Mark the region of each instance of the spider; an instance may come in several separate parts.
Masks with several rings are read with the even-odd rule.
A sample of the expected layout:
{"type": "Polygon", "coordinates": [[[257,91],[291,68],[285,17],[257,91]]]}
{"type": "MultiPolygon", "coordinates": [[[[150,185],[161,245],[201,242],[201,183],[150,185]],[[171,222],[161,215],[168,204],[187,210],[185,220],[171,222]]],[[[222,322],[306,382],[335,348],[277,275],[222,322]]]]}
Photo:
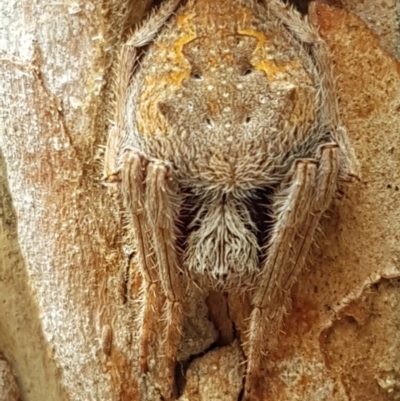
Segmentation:
{"type": "Polygon", "coordinates": [[[159,283],[165,297],[164,316],[167,322],[163,340],[164,367],[160,374],[160,391],[165,399],[175,397],[174,376],[177,349],[188,295],[185,282],[193,282],[204,291],[214,289],[227,293],[247,291],[251,300],[252,311],[245,339],[248,345],[244,400],[262,400],[259,389],[264,359],[277,344],[283,317],[290,303],[290,290],[303,266],[320,219],[341,187],[357,175],[357,162],[345,129],[341,124],[329,58],[325,44],[313,27],[292,8],[278,0],[259,1],[227,0],[216,3],[210,0],[167,0],[128,36],[120,52],[117,73],[115,122],[110,131],[105,160],[105,179],[119,188],[136,244],[137,264],[144,281],[140,355],[142,368],[146,372],[151,321],[160,318],[154,313],[158,295],[154,284],[159,283]]]}

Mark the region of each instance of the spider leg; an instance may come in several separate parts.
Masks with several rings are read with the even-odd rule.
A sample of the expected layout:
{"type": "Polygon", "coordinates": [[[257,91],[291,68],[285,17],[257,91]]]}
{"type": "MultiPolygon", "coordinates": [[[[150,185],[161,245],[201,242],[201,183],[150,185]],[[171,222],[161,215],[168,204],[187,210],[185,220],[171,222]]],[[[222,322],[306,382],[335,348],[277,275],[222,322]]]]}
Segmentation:
{"type": "MultiPolygon", "coordinates": [[[[142,303],[143,307],[141,315],[139,355],[142,372],[147,372],[148,366],[149,343],[151,338],[157,331],[156,326],[160,319],[162,311],[160,288],[168,297],[171,291],[166,291],[167,284],[161,287],[161,283],[165,284],[165,274],[160,274],[159,269],[163,272],[166,268],[165,263],[160,267],[160,236],[155,237],[157,243],[153,243],[151,223],[146,209],[149,203],[146,199],[146,182],[149,163],[137,150],[130,147],[131,139],[127,127],[127,118],[131,118],[127,110],[130,93],[130,87],[138,65],[138,57],[140,48],[151,43],[157,34],[179,5],[182,0],[167,0],[138,27],[130,35],[118,54],[118,60],[115,77],[115,104],[114,121],[110,130],[105,154],[104,171],[104,180],[113,190],[120,189],[122,194],[124,206],[132,228],[136,249],[137,264],[143,279],[143,294],[142,303]]],[[[177,331],[180,326],[172,327],[169,322],[172,318],[172,324],[180,322],[179,313],[172,313],[169,299],[167,305],[167,337],[164,344],[169,345],[167,359],[173,362],[179,337],[177,331]]],[[[173,385],[173,363],[169,362],[166,371],[168,376],[165,392],[169,394],[173,385]]],[[[152,184],[151,177],[155,177],[150,173],[149,182],[150,186],[149,194],[158,193],[152,184]]],[[[174,309],[178,309],[174,303],[174,309]]]]}
{"type": "Polygon", "coordinates": [[[138,267],[143,278],[144,295],[142,299],[143,303],[140,342],[140,363],[143,373],[148,370],[147,360],[149,343],[152,333],[156,332],[162,313],[162,304],[163,298],[159,291],[166,297],[164,308],[164,316],[166,331],[163,341],[160,362],[157,366],[156,380],[164,397],[168,399],[174,396],[174,381],[175,361],[182,323],[183,313],[182,301],[185,292],[181,277],[180,260],[177,250],[176,239],[176,221],[180,206],[180,201],[175,192],[174,183],[170,177],[170,169],[161,162],[155,161],[149,161],[138,152],[133,150],[125,151],[122,173],[122,191],[124,206],[128,213],[135,241],[138,267]]]}
{"type": "MultiPolygon", "coordinates": [[[[291,6],[279,0],[263,0],[266,5],[288,29],[298,41],[308,46],[314,61],[320,81],[320,86],[324,88],[321,94],[321,98],[319,102],[321,106],[321,114],[323,118],[328,124],[329,130],[334,140],[338,145],[340,149],[340,173],[342,183],[351,182],[360,175],[360,167],[353,148],[350,143],[350,140],[346,129],[341,122],[338,101],[335,88],[336,84],[332,64],[331,56],[325,42],[320,36],[318,32],[318,28],[309,23],[302,15],[291,6]]],[[[314,13],[315,4],[311,3],[310,8],[310,14],[314,13]]]]}
{"type": "Polygon", "coordinates": [[[115,102],[114,123],[111,128],[106,147],[103,178],[106,183],[113,184],[119,180],[118,175],[119,174],[123,155],[123,147],[128,143],[126,126],[127,108],[127,99],[129,96],[129,88],[138,64],[138,50],[142,47],[150,44],[157,34],[179,5],[182,0],[168,0],[152,13],[149,16],[137,29],[132,32],[127,41],[122,47],[118,55],[118,60],[116,68],[115,81],[115,102]]]}
{"type": "Polygon", "coordinates": [[[263,377],[262,366],[263,357],[269,353],[276,345],[278,335],[281,328],[283,318],[290,302],[290,291],[303,265],[312,242],[313,236],[322,215],[328,208],[337,189],[339,169],[339,147],[335,144],[325,144],[319,149],[320,155],[319,160],[298,160],[296,164],[288,185],[280,190],[275,199],[275,216],[276,222],[271,238],[267,258],[260,274],[260,284],[255,290],[253,301],[253,310],[250,318],[249,337],[249,350],[246,383],[245,388],[245,400],[261,400],[259,386],[263,377]]]}
{"type": "Polygon", "coordinates": [[[153,329],[154,317],[160,310],[159,300],[157,298],[157,282],[159,281],[156,269],[156,263],[152,246],[147,218],[145,214],[145,190],[144,185],[146,168],[149,162],[137,152],[133,151],[125,152],[122,171],[122,191],[124,206],[127,213],[132,230],[136,247],[137,264],[143,279],[144,294],[141,301],[143,306],[142,315],[140,342],[140,349],[139,353],[141,370],[145,373],[148,369],[147,364],[148,346],[149,340],[153,329]]]}
{"type": "Polygon", "coordinates": [[[181,328],[183,323],[183,301],[185,293],[181,263],[176,240],[177,235],[176,222],[182,205],[171,177],[169,168],[161,162],[151,162],[148,167],[146,181],[146,212],[152,229],[154,250],[156,255],[158,271],[160,275],[161,283],[166,299],[165,310],[166,332],[164,338],[163,349],[165,365],[163,378],[167,381],[161,390],[165,398],[170,398],[175,395],[174,382],[175,363],[181,328]]]}

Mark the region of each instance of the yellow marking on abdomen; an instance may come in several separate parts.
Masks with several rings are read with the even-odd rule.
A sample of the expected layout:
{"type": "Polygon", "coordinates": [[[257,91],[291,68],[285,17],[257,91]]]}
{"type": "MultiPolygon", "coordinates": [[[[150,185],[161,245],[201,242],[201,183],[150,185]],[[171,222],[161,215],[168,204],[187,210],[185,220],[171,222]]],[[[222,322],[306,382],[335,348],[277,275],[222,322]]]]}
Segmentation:
{"type": "Polygon", "coordinates": [[[262,32],[257,31],[252,29],[239,29],[238,32],[239,34],[256,38],[257,40],[257,46],[255,51],[256,51],[263,46],[264,46],[267,41],[267,39],[266,35],[262,32]]]}
{"type": "Polygon", "coordinates": [[[190,77],[191,69],[191,65],[184,55],[183,50],[184,46],[194,40],[197,36],[192,27],[191,21],[196,14],[177,15],[176,23],[180,36],[176,41],[167,43],[158,43],[160,54],[159,58],[168,57],[168,48],[173,48],[169,55],[170,60],[157,60],[159,66],[168,61],[169,65],[167,70],[160,69],[156,75],[148,75],[145,77],[147,89],[142,93],[141,97],[138,101],[138,106],[139,113],[145,120],[138,122],[138,127],[142,135],[150,136],[159,133],[166,132],[167,126],[167,122],[157,107],[158,100],[162,100],[162,95],[159,88],[167,88],[168,91],[176,89],[180,87],[183,80],[190,77]],[[146,121],[152,122],[148,126],[144,126],[146,121]]]}
{"type": "Polygon", "coordinates": [[[286,72],[291,69],[296,69],[302,66],[298,59],[286,62],[266,59],[263,53],[263,47],[267,44],[268,40],[267,36],[262,32],[256,30],[250,29],[242,29],[237,31],[239,34],[254,37],[257,41],[256,49],[254,51],[251,61],[255,68],[264,72],[270,81],[275,80],[278,75],[286,72]]]}

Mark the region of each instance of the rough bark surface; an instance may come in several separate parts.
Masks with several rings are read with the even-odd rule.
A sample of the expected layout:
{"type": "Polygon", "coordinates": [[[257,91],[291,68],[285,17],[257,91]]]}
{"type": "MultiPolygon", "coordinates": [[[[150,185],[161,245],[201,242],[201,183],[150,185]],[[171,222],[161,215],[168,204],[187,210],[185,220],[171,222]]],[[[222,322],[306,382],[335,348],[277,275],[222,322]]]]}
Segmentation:
{"type": "MultiPolygon", "coordinates": [[[[101,163],[110,103],[107,87],[113,51],[131,24],[140,20],[152,1],[74,2],[9,1],[0,3],[0,147],[1,151],[0,180],[0,349],[15,373],[23,401],[139,400],[139,392],[149,394],[143,400],[156,401],[153,389],[140,387],[136,341],[137,291],[139,281],[130,262],[132,250],[124,238],[125,230],[118,206],[101,185],[101,163]]],[[[400,144],[400,65],[380,45],[394,53],[398,47],[394,0],[364,2],[347,0],[340,3],[359,14],[379,36],[372,33],[361,20],[345,11],[319,3],[312,6],[310,16],[331,48],[340,94],[340,108],[362,165],[361,181],[349,190],[323,222],[324,236],[293,292],[292,310],[287,317],[279,349],[265,361],[271,373],[268,380],[274,400],[347,401],[353,400],[392,401],[400,400],[400,310],[400,144]]],[[[199,300],[198,314],[188,319],[180,354],[193,357],[187,362],[186,383],[181,400],[186,401],[208,400],[237,401],[242,387],[243,355],[231,323],[232,318],[239,333],[247,302],[211,294],[207,301],[211,313],[207,314],[203,300],[199,300]],[[219,348],[207,349],[219,334],[219,348]]],[[[11,372],[5,362],[0,371],[11,372]]],[[[0,400],[5,392],[0,380],[0,400]]]]}
{"type": "Polygon", "coordinates": [[[368,1],[360,0],[341,0],[343,7],[361,18],[371,30],[379,36],[379,42],[384,49],[390,52],[398,58],[400,58],[400,31],[399,27],[400,9],[400,2],[396,0],[368,1]]]}
{"type": "Polygon", "coordinates": [[[18,401],[20,396],[19,388],[14,375],[12,371],[8,362],[3,358],[0,353],[0,401],[18,401]]]}

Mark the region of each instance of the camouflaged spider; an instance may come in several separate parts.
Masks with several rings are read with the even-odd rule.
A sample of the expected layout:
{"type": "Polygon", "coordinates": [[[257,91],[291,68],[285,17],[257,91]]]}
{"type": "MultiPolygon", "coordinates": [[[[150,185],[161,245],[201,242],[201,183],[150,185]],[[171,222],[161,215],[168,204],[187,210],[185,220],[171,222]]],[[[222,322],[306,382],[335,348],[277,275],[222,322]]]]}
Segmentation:
{"type": "Polygon", "coordinates": [[[212,288],[225,292],[249,291],[252,307],[247,336],[248,346],[245,400],[259,399],[257,388],[263,359],[276,344],[283,316],[290,302],[290,290],[304,262],[321,216],[328,208],[340,186],[357,174],[357,163],[345,130],[340,124],[333,78],[325,45],[315,29],[293,9],[277,0],[223,0],[217,5],[210,0],[190,0],[183,4],[178,0],[168,0],[138,28],[121,48],[118,71],[115,122],[108,141],[105,164],[105,181],[115,182],[121,193],[136,243],[137,263],[144,280],[145,294],[142,320],[141,362],[145,371],[151,320],[156,318],[152,307],[157,298],[153,284],[160,281],[166,300],[164,312],[167,322],[164,344],[165,369],[161,375],[160,390],[165,398],[173,397],[175,361],[186,296],[185,281],[191,280],[205,290],[212,288]]]}

